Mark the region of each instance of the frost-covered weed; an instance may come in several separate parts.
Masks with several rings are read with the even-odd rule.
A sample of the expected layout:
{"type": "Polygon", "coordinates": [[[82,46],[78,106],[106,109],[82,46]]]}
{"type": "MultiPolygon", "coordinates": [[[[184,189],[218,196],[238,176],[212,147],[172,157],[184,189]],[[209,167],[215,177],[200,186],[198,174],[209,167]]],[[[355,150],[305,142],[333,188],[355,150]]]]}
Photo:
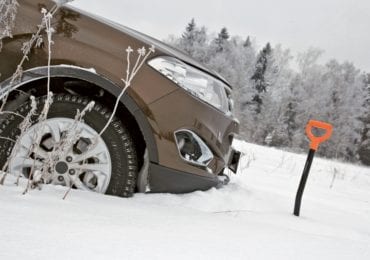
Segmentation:
{"type": "MultiPolygon", "coordinates": [[[[8,99],[9,93],[3,98],[0,110],[0,115],[12,114],[15,116],[19,116],[23,119],[19,127],[20,133],[16,140],[5,137],[0,137],[0,139],[5,139],[14,143],[13,148],[8,159],[0,172],[0,184],[3,184],[7,174],[9,163],[19,150],[20,144],[20,140],[33,124],[38,123],[38,129],[33,132],[33,143],[29,148],[27,154],[29,156],[36,153],[36,149],[40,146],[46,121],[48,117],[48,113],[53,103],[53,93],[51,92],[50,71],[54,29],[51,27],[53,16],[61,5],[72,1],[68,0],[61,0],[59,1],[53,0],[57,4],[49,11],[43,8],[41,11],[43,17],[36,33],[32,35],[31,39],[24,43],[20,51],[23,53],[22,59],[18,65],[10,81],[10,85],[14,85],[21,80],[23,72],[23,64],[28,61],[28,56],[33,47],[41,47],[43,40],[42,34],[45,33],[47,41],[46,43],[48,56],[47,72],[46,97],[43,107],[37,119],[33,122],[37,108],[37,103],[34,96],[30,96],[31,108],[26,117],[11,111],[4,111],[8,99]]],[[[94,108],[95,102],[91,101],[80,111],[78,110],[75,116],[74,121],[62,135],[58,143],[43,161],[42,166],[36,169],[35,160],[31,168],[26,189],[25,187],[24,194],[32,188],[41,188],[41,183],[51,183],[52,173],[49,169],[52,169],[56,159],[65,157],[66,153],[75,145],[80,138],[79,126],[83,121],[83,117],[94,108]]],[[[114,108],[106,123],[102,129],[93,140],[88,149],[93,148],[95,144],[112,122],[117,110],[120,100],[127,90],[131,85],[132,81],[149,56],[156,51],[153,45],[149,48],[142,47],[134,51],[130,46],[125,50],[126,54],[126,66],[125,76],[122,80],[124,87],[115,102],[114,108]]],[[[11,20],[7,19],[7,30],[3,32],[5,36],[11,36],[11,28],[15,19],[15,13],[11,20]]],[[[0,3],[10,3],[15,4],[8,10],[17,11],[12,7],[18,7],[16,1],[6,0],[0,0],[0,3]]],[[[73,180],[71,180],[69,189],[64,196],[64,200],[73,186],[73,180]]],[[[3,15],[1,21],[5,20],[3,15]]],[[[17,184],[20,177],[18,176],[17,184]]]]}
{"type": "Polygon", "coordinates": [[[0,52],[2,48],[2,39],[6,38],[7,37],[12,37],[12,29],[14,28],[16,15],[17,13],[18,4],[17,0],[0,0],[0,52]]]}

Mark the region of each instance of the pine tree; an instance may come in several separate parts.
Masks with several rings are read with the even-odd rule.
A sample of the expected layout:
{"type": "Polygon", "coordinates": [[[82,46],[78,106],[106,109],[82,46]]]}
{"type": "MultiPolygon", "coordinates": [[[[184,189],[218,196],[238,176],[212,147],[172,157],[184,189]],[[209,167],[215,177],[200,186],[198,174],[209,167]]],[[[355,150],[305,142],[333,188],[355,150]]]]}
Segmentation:
{"type": "Polygon", "coordinates": [[[195,20],[193,17],[190,22],[188,24],[185,29],[185,31],[182,35],[180,42],[181,48],[182,49],[190,55],[193,56],[194,46],[194,44],[196,36],[196,31],[197,27],[196,26],[195,20]]]}
{"type": "Polygon", "coordinates": [[[187,24],[185,31],[177,42],[176,41],[172,42],[180,49],[181,49],[195,59],[201,62],[206,63],[209,59],[207,41],[208,41],[208,37],[206,28],[204,27],[199,28],[196,24],[194,18],[187,24]]]}
{"type": "Polygon", "coordinates": [[[186,27],[185,31],[182,35],[182,39],[184,39],[190,41],[194,40],[194,36],[196,28],[196,25],[195,20],[193,17],[186,27]]]}
{"type": "Polygon", "coordinates": [[[250,36],[248,36],[243,45],[243,47],[248,48],[252,46],[252,43],[250,39],[250,36]]]}
{"type": "MultiPolygon", "coordinates": [[[[254,111],[255,115],[254,118],[258,123],[253,134],[253,139],[262,144],[266,144],[274,146],[288,146],[291,142],[292,132],[287,130],[293,127],[296,115],[295,108],[295,104],[294,85],[291,84],[292,80],[293,72],[290,68],[290,63],[292,56],[288,49],[283,49],[280,45],[276,45],[269,55],[267,55],[267,65],[264,74],[264,80],[269,89],[256,96],[261,99],[260,101],[260,106],[256,101],[253,108],[259,108],[259,110],[254,111]]],[[[258,91],[254,90],[255,98],[258,91]]],[[[268,46],[266,51],[270,51],[269,46],[268,46]]]]}
{"type": "Polygon", "coordinates": [[[252,99],[253,103],[257,104],[256,105],[255,111],[258,115],[261,111],[261,106],[263,102],[261,95],[262,93],[267,91],[268,83],[265,79],[265,75],[268,64],[269,59],[272,52],[272,49],[270,43],[267,43],[266,45],[261,51],[257,59],[257,61],[255,67],[255,71],[251,78],[254,84],[255,94],[252,99]]]}
{"type": "Polygon", "coordinates": [[[223,27],[218,35],[218,39],[220,39],[220,41],[227,41],[230,37],[230,36],[226,27],[224,27],[224,29],[223,27]]]}
{"type": "Polygon", "coordinates": [[[266,92],[268,83],[265,80],[265,73],[267,68],[269,57],[271,54],[272,50],[270,44],[271,43],[267,43],[258,56],[255,68],[256,68],[255,72],[251,78],[255,83],[255,88],[258,94],[259,93],[266,92]]]}
{"type": "Polygon", "coordinates": [[[223,27],[215,40],[216,48],[216,52],[221,52],[225,49],[225,45],[229,39],[230,37],[230,36],[226,27],[223,27]]]}

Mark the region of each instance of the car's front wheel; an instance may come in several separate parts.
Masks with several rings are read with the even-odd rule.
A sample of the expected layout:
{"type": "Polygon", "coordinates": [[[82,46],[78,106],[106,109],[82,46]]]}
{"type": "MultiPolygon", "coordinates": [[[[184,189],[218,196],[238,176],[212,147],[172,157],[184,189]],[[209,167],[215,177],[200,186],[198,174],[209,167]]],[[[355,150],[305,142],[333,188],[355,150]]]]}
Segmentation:
{"type": "MultiPolygon", "coordinates": [[[[27,177],[37,172],[43,175],[42,182],[70,186],[80,189],[119,196],[128,197],[132,195],[135,188],[137,172],[137,157],[134,145],[125,124],[115,117],[101,136],[98,135],[109,119],[111,112],[103,106],[96,103],[90,112],[87,112],[82,121],[76,124],[75,117],[78,110],[82,111],[90,101],[88,98],[63,94],[56,95],[48,113],[47,119],[43,122],[35,122],[45,103],[45,97],[36,99],[37,107],[37,112],[33,119],[32,125],[20,136],[19,126],[23,118],[16,115],[11,115],[0,124],[0,135],[15,140],[20,137],[19,145],[15,147],[9,162],[8,169],[10,173],[27,177]],[[73,137],[64,138],[73,130],[73,137]],[[74,145],[67,144],[73,139],[74,145]]],[[[0,166],[4,165],[13,150],[14,142],[1,139],[0,166]]],[[[32,107],[30,102],[21,106],[16,112],[25,117],[32,107]]]]}

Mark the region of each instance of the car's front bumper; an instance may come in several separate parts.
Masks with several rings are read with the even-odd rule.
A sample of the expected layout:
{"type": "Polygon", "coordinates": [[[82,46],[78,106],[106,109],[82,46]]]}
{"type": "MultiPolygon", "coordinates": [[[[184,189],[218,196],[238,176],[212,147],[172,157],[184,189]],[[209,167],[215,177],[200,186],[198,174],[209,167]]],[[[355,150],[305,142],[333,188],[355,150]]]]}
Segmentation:
{"type": "MultiPolygon", "coordinates": [[[[153,193],[186,193],[200,190],[201,191],[205,191],[211,188],[215,187],[219,188],[228,183],[218,175],[207,173],[203,175],[199,175],[186,172],[169,168],[152,163],[151,163],[149,167],[149,191],[153,193]]],[[[240,163],[241,155],[239,151],[232,149],[230,163],[227,167],[236,174],[240,163]]]]}
{"type": "Polygon", "coordinates": [[[152,192],[163,192],[180,193],[189,192],[197,190],[205,190],[220,185],[219,175],[223,173],[225,168],[229,168],[236,173],[238,166],[240,157],[240,153],[232,148],[232,144],[234,137],[239,131],[239,122],[233,117],[225,114],[205,103],[195,98],[182,89],[179,89],[155,102],[149,106],[150,112],[149,120],[155,137],[158,154],[158,163],[151,163],[149,169],[149,178],[150,188],[152,192]],[[202,139],[210,149],[214,156],[213,160],[205,167],[189,163],[180,156],[174,133],[181,129],[186,129],[194,133],[202,139]]]}

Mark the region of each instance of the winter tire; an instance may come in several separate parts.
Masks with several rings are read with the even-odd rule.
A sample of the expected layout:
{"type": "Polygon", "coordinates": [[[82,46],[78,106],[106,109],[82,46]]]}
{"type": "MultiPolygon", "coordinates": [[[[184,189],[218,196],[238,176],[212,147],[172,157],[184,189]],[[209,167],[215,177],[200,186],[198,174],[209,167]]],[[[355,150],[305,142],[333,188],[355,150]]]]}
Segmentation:
{"type": "MultiPolygon", "coordinates": [[[[8,172],[29,177],[31,170],[38,167],[45,172],[45,160],[49,160],[48,166],[49,178],[43,182],[56,184],[118,196],[129,197],[134,193],[138,168],[136,151],[128,130],[119,119],[115,117],[103,134],[97,138],[98,134],[103,128],[111,115],[110,111],[102,105],[95,103],[91,111],[86,113],[82,122],[78,124],[78,135],[77,142],[67,152],[58,154],[54,152],[56,148],[63,141],[67,131],[75,121],[77,110],[82,111],[91,100],[83,97],[66,94],[59,94],[54,96],[46,122],[36,122],[45,102],[45,97],[36,98],[37,108],[37,113],[32,119],[32,126],[24,133],[19,141],[18,149],[14,151],[12,157],[9,161],[8,172]],[[36,136],[41,133],[40,142],[30,153],[29,147],[34,143],[36,136]],[[53,155],[54,160],[47,159],[53,155]]],[[[24,119],[18,115],[10,114],[0,123],[0,136],[16,140],[20,134],[19,126],[24,119]]],[[[11,154],[14,142],[3,139],[0,142],[0,166],[4,165],[11,154]]],[[[16,113],[26,117],[32,106],[30,101],[17,108],[16,113]]]]}

